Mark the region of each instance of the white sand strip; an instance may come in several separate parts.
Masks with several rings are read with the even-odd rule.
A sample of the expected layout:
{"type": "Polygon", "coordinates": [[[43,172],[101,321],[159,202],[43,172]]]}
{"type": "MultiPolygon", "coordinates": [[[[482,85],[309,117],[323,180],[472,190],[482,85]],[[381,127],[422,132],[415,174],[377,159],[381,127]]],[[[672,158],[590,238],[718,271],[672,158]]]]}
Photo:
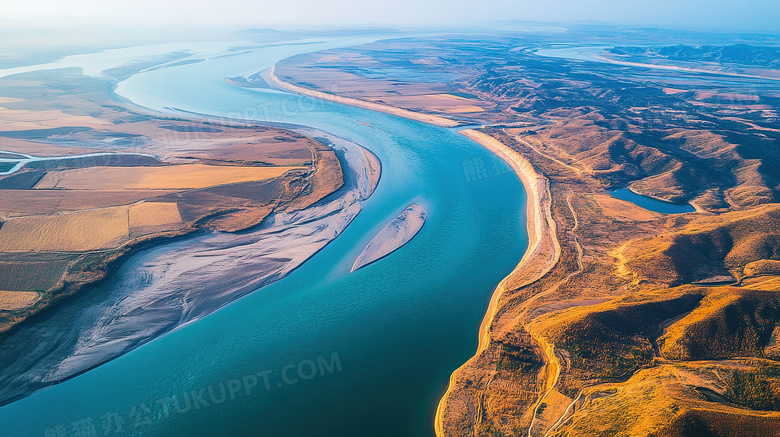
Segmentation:
{"type": "Polygon", "coordinates": [[[384,227],[369,243],[356,260],[352,267],[351,273],[390,254],[397,250],[409,242],[417,234],[424,224],[426,217],[426,211],[423,206],[416,204],[412,204],[384,227]]]}

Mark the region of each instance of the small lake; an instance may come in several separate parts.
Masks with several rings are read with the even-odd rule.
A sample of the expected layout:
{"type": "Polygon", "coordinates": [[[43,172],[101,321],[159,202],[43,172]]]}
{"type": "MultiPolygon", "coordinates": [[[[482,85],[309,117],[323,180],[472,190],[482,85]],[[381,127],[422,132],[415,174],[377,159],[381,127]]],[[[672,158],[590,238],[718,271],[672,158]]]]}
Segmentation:
{"type": "Polygon", "coordinates": [[[626,188],[611,190],[609,192],[612,196],[621,200],[627,201],[648,210],[659,213],[668,214],[675,214],[695,212],[695,208],[689,204],[679,204],[668,202],[637,194],[626,188]]]}
{"type": "Polygon", "coordinates": [[[613,46],[602,46],[585,46],[563,47],[557,47],[537,50],[535,54],[539,56],[585,61],[598,62],[602,62],[593,56],[601,53],[605,50],[612,48],[613,46]]]}

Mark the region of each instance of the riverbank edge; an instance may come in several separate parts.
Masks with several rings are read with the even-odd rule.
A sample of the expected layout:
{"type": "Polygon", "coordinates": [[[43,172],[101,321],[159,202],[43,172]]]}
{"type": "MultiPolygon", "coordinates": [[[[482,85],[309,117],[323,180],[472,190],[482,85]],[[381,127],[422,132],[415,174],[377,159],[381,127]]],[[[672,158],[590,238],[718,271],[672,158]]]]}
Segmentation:
{"type": "MultiPolygon", "coordinates": [[[[29,308],[29,314],[5,326],[0,327],[0,343],[14,335],[18,330],[27,325],[36,323],[40,318],[45,318],[51,311],[55,311],[70,299],[78,298],[82,294],[100,285],[114,274],[126,259],[140,251],[154,247],[161,244],[174,242],[192,237],[206,230],[192,227],[178,230],[149,235],[129,241],[118,247],[99,251],[106,257],[99,259],[102,267],[93,271],[93,276],[86,279],[68,279],[69,271],[64,274],[55,286],[45,291],[53,295],[42,298],[29,308]]],[[[4,405],[0,400],[0,407],[4,405]]]]}
{"type": "Polygon", "coordinates": [[[552,199],[547,178],[537,172],[531,162],[522,155],[497,139],[487,134],[471,129],[460,131],[460,133],[481,145],[509,164],[515,172],[523,185],[527,196],[526,202],[528,245],[520,263],[498,285],[493,293],[487,310],[479,329],[477,349],[473,356],[451,374],[448,386],[437,407],[434,424],[437,437],[445,437],[445,426],[444,421],[447,405],[454,390],[459,384],[459,376],[489,347],[491,340],[491,327],[499,312],[501,299],[508,289],[515,289],[531,284],[546,275],[558,261],[561,251],[557,235],[557,227],[551,212],[551,203],[552,199]],[[541,263],[542,269],[526,269],[535,263],[541,263]],[[547,245],[552,245],[553,252],[545,251],[547,245]]]}
{"type": "Polygon", "coordinates": [[[630,185],[625,188],[637,195],[646,197],[663,202],[673,205],[683,205],[687,204],[693,207],[695,211],[686,213],[710,213],[707,210],[696,202],[692,200],[686,203],[679,203],[675,202],[656,196],[648,194],[643,193],[638,191],[630,185]]]}

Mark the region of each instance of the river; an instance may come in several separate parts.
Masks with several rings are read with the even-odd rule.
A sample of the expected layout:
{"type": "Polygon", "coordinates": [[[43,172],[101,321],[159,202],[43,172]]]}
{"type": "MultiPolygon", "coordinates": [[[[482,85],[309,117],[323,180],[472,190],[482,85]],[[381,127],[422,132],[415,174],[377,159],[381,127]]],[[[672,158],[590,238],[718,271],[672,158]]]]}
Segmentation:
{"type": "Polygon", "coordinates": [[[308,126],[351,140],[373,151],[382,162],[382,177],[377,189],[347,230],[289,276],[86,373],[0,408],[0,436],[80,435],[75,431],[96,429],[96,435],[177,436],[355,436],[432,437],[434,412],[452,371],[468,359],[476,349],[478,328],[496,284],[519,262],[528,243],[525,228],[525,193],[515,174],[503,172],[494,155],[455,131],[369,110],[303,98],[278,91],[242,88],[227,84],[223,78],[259,71],[288,56],[348,43],[334,40],[306,45],[278,45],[223,52],[232,56],[212,56],[200,62],[144,71],[120,83],[116,93],[141,106],[162,111],[177,110],[308,126]],[[424,227],[411,242],[384,259],[350,274],[351,265],[376,232],[413,201],[425,206],[428,216],[424,227]]]}

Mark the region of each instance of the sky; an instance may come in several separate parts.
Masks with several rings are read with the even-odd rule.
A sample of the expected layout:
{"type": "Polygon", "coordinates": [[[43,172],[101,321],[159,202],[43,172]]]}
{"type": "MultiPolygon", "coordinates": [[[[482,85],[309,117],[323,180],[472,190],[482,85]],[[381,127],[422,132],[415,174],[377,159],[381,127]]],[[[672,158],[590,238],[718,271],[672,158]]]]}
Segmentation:
{"type": "Polygon", "coordinates": [[[731,30],[780,31],[780,0],[487,0],[131,0],[0,0],[0,25],[17,22],[41,26],[87,22],[131,24],[143,23],[147,24],[222,25],[233,27],[265,27],[288,28],[357,26],[364,27],[377,26],[414,27],[480,24],[494,20],[515,20],[569,23],[596,21],[617,24],[686,28],[696,30],[731,30]]]}

